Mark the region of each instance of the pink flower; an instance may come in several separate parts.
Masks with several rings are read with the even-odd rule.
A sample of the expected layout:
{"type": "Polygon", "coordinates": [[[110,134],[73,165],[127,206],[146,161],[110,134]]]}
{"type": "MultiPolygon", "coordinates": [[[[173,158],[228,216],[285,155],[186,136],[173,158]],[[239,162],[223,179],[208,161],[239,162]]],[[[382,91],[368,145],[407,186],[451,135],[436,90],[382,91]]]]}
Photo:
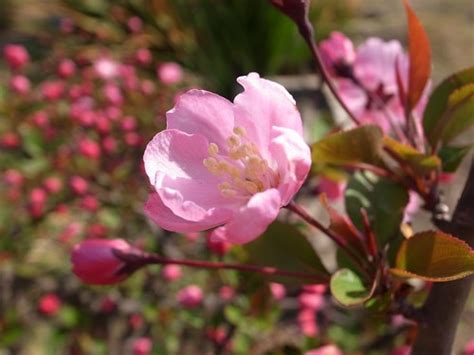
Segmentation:
{"type": "Polygon", "coordinates": [[[111,83],[107,83],[103,89],[103,93],[107,101],[111,104],[120,106],[123,103],[124,99],[122,93],[120,89],[117,85],[111,83]]]}
{"type": "Polygon", "coordinates": [[[286,295],[286,290],[285,286],[279,283],[269,283],[270,291],[274,299],[279,300],[283,299],[286,295]]]}
{"type": "Polygon", "coordinates": [[[30,193],[30,202],[33,204],[39,205],[43,205],[46,201],[47,199],[47,195],[46,191],[42,188],[38,187],[34,188],[33,188],[30,193]]]}
{"type": "Polygon", "coordinates": [[[100,147],[98,143],[88,138],[84,138],[80,140],[78,145],[80,154],[88,158],[94,159],[98,159],[99,158],[101,154],[100,147]]]}
{"type": "Polygon", "coordinates": [[[123,119],[122,123],[121,121],[121,129],[124,131],[131,131],[136,129],[137,125],[135,117],[131,116],[125,116],[123,119]]]}
{"type": "Polygon", "coordinates": [[[301,331],[305,336],[312,337],[316,336],[319,332],[318,326],[316,322],[316,313],[312,309],[306,308],[299,311],[297,319],[301,331]]]}
{"type": "Polygon", "coordinates": [[[143,27],[143,22],[141,18],[136,16],[132,16],[134,17],[130,17],[127,22],[127,25],[130,30],[130,31],[135,33],[141,31],[141,30],[143,27]]]}
{"type": "Polygon", "coordinates": [[[321,177],[320,179],[318,188],[321,193],[325,193],[329,200],[336,200],[340,198],[344,195],[346,184],[345,182],[341,182],[330,179],[329,178],[321,177]]]}
{"type": "Polygon", "coordinates": [[[41,87],[41,91],[42,95],[46,100],[51,101],[55,101],[59,99],[63,94],[65,89],[65,85],[62,81],[56,80],[58,81],[48,81],[43,83],[41,87]]]}
{"type": "Polygon", "coordinates": [[[3,49],[3,55],[11,69],[15,70],[20,69],[28,63],[29,59],[29,55],[27,51],[24,46],[20,45],[12,44],[7,44],[3,49]]]}
{"type": "Polygon", "coordinates": [[[208,239],[206,244],[209,251],[217,255],[222,256],[226,254],[230,249],[232,245],[226,240],[225,234],[225,230],[217,228],[212,232],[207,234],[206,238],[208,239]]]}
{"type": "Polygon", "coordinates": [[[180,65],[174,62],[167,62],[159,65],[157,69],[157,75],[160,81],[167,85],[171,85],[176,84],[182,81],[183,75],[183,71],[180,65]]]}
{"type": "Polygon", "coordinates": [[[51,177],[46,178],[43,183],[45,188],[48,192],[55,193],[59,192],[62,188],[63,184],[61,179],[60,178],[55,176],[51,176],[51,177]]]}
{"type": "Polygon", "coordinates": [[[99,203],[96,197],[91,195],[87,195],[89,196],[84,196],[81,201],[81,207],[88,211],[93,212],[97,211],[99,207],[99,203]]]}
{"type": "Polygon", "coordinates": [[[412,221],[414,216],[418,211],[422,205],[422,201],[418,194],[414,191],[410,191],[409,194],[409,201],[406,207],[404,212],[403,223],[408,223],[412,221]]]}
{"type": "Polygon", "coordinates": [[[17,170],[11,169],[4,171],[4,175],[3,179],[5,183],[11,186],[15,187],[19,187],[23,184],[24,180],[24,177],[22,173],[17,170]]]}
{"type": "Polygon", "coordinates": [[[55,294],[53,293],[49,293],[45,295],[40,298],[38,306],[38,311],[43,314],[49,316],[53,316],[57,314],[61,307],[61,301],[59,297],[55,294]]]}
{"type": "Polygon", "coordinates": [[[161,272],[162,277],[166,280],[169,281],[175,281],[181,278],[182,274],[181,266],[177,265],[169,264],[164,266],[161,272]]]}
{"type": "Polygon", "coordinates": [[[203,293],[200,287],[196,285],[190,285],[178,291],[177,297],[178,301],[183,307],[188,308],[194,308],[198,307],[201,303],[203,298],[203,293]]]}
{"type": "Polygon", "coordinates": [[[141,48],[136,52],[135,57],[136,61],[141,65],[144,65],[142,66],[149,64],[152,60],[152,55],[151,51],[147,48],[141,48]]]}
{"type": "Polygon", "coordinates": [[[133,348],[133,355],[147,355],[151,354],[152,346],[152,342],[150,338],[145,337],[141,337],[134,340],[132,348],[133,348]]]}
{"type": "Polygon", "coordinates": [[[324,303],[324,299],[322,295],[320,294],[304,292],[299,295],[298,299],[300,307],[313,310],[316,311],[320,310],[323,307],[324,303]]]}
{"type": "Polygon", "coordinates": [[[264,232],[269,224],[275,220],[281,207],[289,203],[306,178],[311,164],[311,153],[302,136],[302,120],[291,95],[279,84],[260,78],[258,74],[252,73],[237,80],[246,90],[237,96],[233,103],[215,94],[200,90],[191,90],[181,96],[175,107],[167,113],[167,129],[157,134],[147,146],[144,156],[145,170],[156,192],[152,194],[145,206],[145,213],[164,229],[182,233],[199,231],[217,227],[229,242],[241,244],[251,241],[264,232]]]}
{"type": "Polygon", "coordinates": [[[319,348],[311,350],[305,353],[305,355],[343,355],[342,351],[336,346],[334,345],[326,345],[319,348]]]}
{"type": "Polygon", "coordinates": [[[38,111],[40,112],[36,112],[32,117],[32,121],[36,126],[41,127],[43,128],[48,126],[49,122],[49,117],[47,113],[43,111],[38,111]]]}
{"type": "Polygon", "coordinates": [[[58,70],[58,75],[63,78],[67,78],[75,74],[76,68],[76,64],[70,59],[64,59],[59,63],[58,67],[57,72],[58,70]]]}
{"type": "Polygon", "coordinates": [[[0,146],[7,148],[12,148],[10,149],[16,148],[20,145],[21,141],[20,137],[17,133],[13,132],[7,132],[0,136],[0,146]]]}
{"type": "Polygon", "coordinates": [[[390,355],[410,355],[412,351],[411,347],[406,345],[405,346],[401,346],[397,348],[396,348],[392,351],[390,355]]]}
{"type": "Polygon", "coordinates": [[[29,92],[31,88],[31,84],[28,78],[22,75],[14,75],[10,80],[9,86],[12,91],[20,95],[25,95],[29,92]]]}
{"type": "Polygon", "coordinates": [[[124,239],[88,239],[76,245],[73,250],[71,258],[74,274],[87,284],[98,285],[104,285],[117,283],[130,276],[125,273],[118,273],[125,264],[113,254],[113,249],[123,250],[123,252],[132,248],[124,239]]]}

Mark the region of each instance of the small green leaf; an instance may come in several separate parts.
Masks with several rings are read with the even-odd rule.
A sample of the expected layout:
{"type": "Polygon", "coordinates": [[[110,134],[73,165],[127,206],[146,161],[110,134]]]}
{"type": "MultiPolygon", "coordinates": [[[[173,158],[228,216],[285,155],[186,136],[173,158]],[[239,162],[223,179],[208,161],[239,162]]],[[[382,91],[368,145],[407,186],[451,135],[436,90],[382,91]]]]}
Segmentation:
{"type": "Polygon", "coordinates": [[[348,131],[344,131],[332,134],[312,145],[312,157],[315,164],[347,165],[361,163],[376,165],[380,164],[380,154],[382,147],[382,141],[383,137],[381,129],[375,125],[365,125],[348,131]]]}
{"type": "Polygon", "coordinates": [[[472,85],[474,82],[474,66],[455,73],[447,78],[440,84],[436,88],[431,95],[426,108],[424,112],[423,123],[425,133],[433,147],[437,144],[438,140],[443,137],[443,133],[445,128],[448,124],[452,126],[447,133],[449,140],[463,131],[458,127],[466,127],[473,123],[472,116],[464,116],[463,110],[472,110],[472,85]],[[468,102],[468,108],[460,109],[464,106],[463,102],[468,102]]]}
{"type": "Polygon", "coordinates": [[[330,289],[333,296],[340,304],[347,307],[359,306],[369,299],[371,295],[371,291],[364,283],[360,276],[356,273],[349,269],[341,269],[332,275],[330,283],[330,289]]]}
{"type": "Polygon", "coordinates": [[[408,202],[408,194],[405,188],[399,184],[392,181],[381,179],[372,174],[366,172],[362,173],[358,172],[349,180],[345,193],[345,200],[346,212],[357,227],[361,230],[363,229],[363,223],[360,211],[363,207],[367,212],[373,229],[380,247],[382,247],[393,237],[398,236],[405,209],[408,202]]]}
{"type": "Polygon", "coordinates": [[[418,174],[423,175],[436,170],[441,166],[441,160],[436,155],[432,155],[424,154],[409,145],[403,144],[387,136],[384,139],[384,144],[389,148],[398,154],[399,157],[404,161],[418,174]]]}
{"type": "Polygon", "coordinates": [[[438,154],[441,159],[442,163],[442,168],[443,172],[454,173],[464,158],[473,146],[472,143],[471,145],[459,146],[444,146],[439,150],[438,154]]]}
{"type": "Polygon", "coordinates": [[[281,282],[293,281],[311,283],[317,283],[318,274],[321,278],[321,281],[327,281],[329,275],[318,256],[309,242],[296,226],[279,222],[274,222],[261,237],[250,243],[245,245],[244,248],[249,254],[251,262],[259,265],[273,267],[289,271],[315,274],[315,280],[307,279],[271,277],[281,282]]]}
{"type": "Polygon", "coordinates": [[[456,280],[470,275],[474,273],[474,252],[465,242],[450,235],[437,231],[426,231],[414,235],[403,242],[397,254],[396,267],[390,270],[393,274],[402,277],[409,277],[420,278],[429,281],[438,282],[456,280]]]}

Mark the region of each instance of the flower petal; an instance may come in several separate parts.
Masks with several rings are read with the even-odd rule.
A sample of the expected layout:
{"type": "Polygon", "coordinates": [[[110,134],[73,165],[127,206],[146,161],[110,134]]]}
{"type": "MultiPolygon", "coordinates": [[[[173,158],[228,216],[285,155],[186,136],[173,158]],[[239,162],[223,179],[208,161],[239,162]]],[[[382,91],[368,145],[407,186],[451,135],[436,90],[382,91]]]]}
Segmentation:
{"type": "Polygon", "coordinates": [[[227,208],[235,202],[225,198],[220,193],[217,186],[221,180],[210,173],[202,161],[208,157],[208,142],[204,136],[197,134],[189,134],[173,129],[168,129],[157,134],[147,146],[144,154],[145,170],[152,184],[160,195],[162,202],[178,216],[190,221],[198,221],[204,218],[212,208],[227,208]]]}
{"type": "Polygon", "coordinates": [[[293,130],[287,128],[277,127],[272,128],[272,138],[269,149],[273,159],[277,164],[277,170],[280,176],[280,182],[279,189],[281,193],[282,205],[286,205],[300,188],[306,178],[311,166],[311,152],[309,147],[305,142],[302,137],[293,130]]]}
{"type": "Polygon", "coordinates": [[[294,99],[282,85],[259,77],[258,73],[251,73],[247,76],[242,76],[237,79],[238,83],[244,87],[244,91],[235,97],[234,104],[235,126],[241,126],[247,131],[249,139],[258,146],[261,150],[265,151],[270,140],[271,130],[272,126],[285,127],[295,130],[298,134],[302,135],[302,122],[301,117],[295,105],[294,99]]]}
{"type": "Polygon", "coordinates": [[[200,134],[206,137],[209,142],[216,143],[222,151],[227,151],[226,139],[231,135],[234,125],[234,121],[233,104],[226,99],[216,94],[202,90],[192,89],[179,97],[174,108],[167,112],[167,129],[176,129],[191,134],[200,134]]]}
{"type": "Polygon", "coordinates": [[[151,193],[144,207],[145,214],[163,229],[170,231],[182,233],[197,232],[212,228],[226,222],[230,217],[230,215],[223,215],[219,216],[211,212],[200,221],[189,221],[177,216],[168,208],[164,204],[160,197],[157,193],[151,193]]]}
{"type": "Polygon", "coordinates": [[[257,238],[265,231],[269,224],[275,220],[279,212],[281,205],[281,200],[279,191],[275,189],[270,189],[256,194],[251,197],[246,206],[241,207],[227,224],[219,228],[218,235],[225,236],[225,239],[234,244],[245,244],[257,238]]]}

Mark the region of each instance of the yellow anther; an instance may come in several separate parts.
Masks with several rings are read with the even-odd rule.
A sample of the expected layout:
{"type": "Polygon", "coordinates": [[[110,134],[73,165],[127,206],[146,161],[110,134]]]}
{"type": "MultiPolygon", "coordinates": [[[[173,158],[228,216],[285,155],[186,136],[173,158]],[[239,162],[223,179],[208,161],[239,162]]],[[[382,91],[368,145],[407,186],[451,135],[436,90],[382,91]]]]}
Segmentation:
{"type": "Polygon", "coordinates": [[[238,146],[240,147],[232,148],[229,153],[229,157],[234,160],[238,160],[243,158],[247,155],[245,150],[243,146],[238,146]]]}
{"type": "Polygon", "coordinates": [[[254,194],[258,192],[259,190],[259,189],[256,183],[249,181],[244,181],[244,186],[245,188],[250,194],[254,194]]]}
{"type": "Polygon", "coordinates": [[[227,190],[232,188],[231,184],[228,182],[221,182],[223,183],[218,184],[218,189],[222,191],[223,190],[227,190]]]}
{"type": "Polygon", "coordinates": [[[208,147],[208,152],[210,156],[216,156],[218,154],[219,150],[218,145],[214,143],[210,143],[208,147]]]}
{"type": "Polygon", "coordinates": [[[210,169],[213,168],[217,168],[218,163],[216,159],[212,157],[210,157],[203,160],[203,164],[206,168],[210,169]]]}
{"type": "Polygon", "coordinates": [[[220,192],[222,196],[227,197],[235,197],[237,195],[237,191],[236,191],[232,189],[221,189],[220,192]]]}
{"type": "Polygon", "coordinates": [[[238,147],[240,144],[240,138],[236,135],[231,135],[227,140],[227,144],[231,147],[238,147]]]}
{"type": "Polygon", "coordinates": [[[246,135],[246,130],[242,127],[237,126],[237,127],[234,128],[233,131],[236,135],[241,136],[241,137],[246,135]]]}

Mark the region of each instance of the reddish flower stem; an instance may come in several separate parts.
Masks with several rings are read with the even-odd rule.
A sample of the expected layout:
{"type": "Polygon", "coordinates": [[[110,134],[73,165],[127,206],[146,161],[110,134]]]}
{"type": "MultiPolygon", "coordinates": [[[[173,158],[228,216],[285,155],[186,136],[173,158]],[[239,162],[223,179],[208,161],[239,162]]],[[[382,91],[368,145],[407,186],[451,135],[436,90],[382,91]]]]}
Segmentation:
{"type": "Polygon", "coordinates": [[[343,237],[335,233],[330,229],[325,227],[319,222],[307,213],[302,207],[292,201],[285,207],[299,216],[309,224],[313,226],[325,234],[339,246],[359,268],[363,272],[367,273],[366,265],[366,261],[358,254],[354,250],[349,247],[343,237]]]}
{"type": "Polygon", "coordinates": [[[277,276],[290,277],[311,280],[315,283],[329,283],[329,276],[325,274],[320,274],[300,272],[279,269],[274,267],[243,264],[236,264],[220,262],[213,262],[197,260],[192,260],[174,259],[163,257],[157,254],[149,253],[134,249],[126,251],[114,249],[114,254],[126,263],[129,270],[135,270],[146,265],[153,264],[158,264],[163,265],[172,264],[196,268],[211,269],[225,269],[249,272],[254,272],[269,276],[277,276]]]}

